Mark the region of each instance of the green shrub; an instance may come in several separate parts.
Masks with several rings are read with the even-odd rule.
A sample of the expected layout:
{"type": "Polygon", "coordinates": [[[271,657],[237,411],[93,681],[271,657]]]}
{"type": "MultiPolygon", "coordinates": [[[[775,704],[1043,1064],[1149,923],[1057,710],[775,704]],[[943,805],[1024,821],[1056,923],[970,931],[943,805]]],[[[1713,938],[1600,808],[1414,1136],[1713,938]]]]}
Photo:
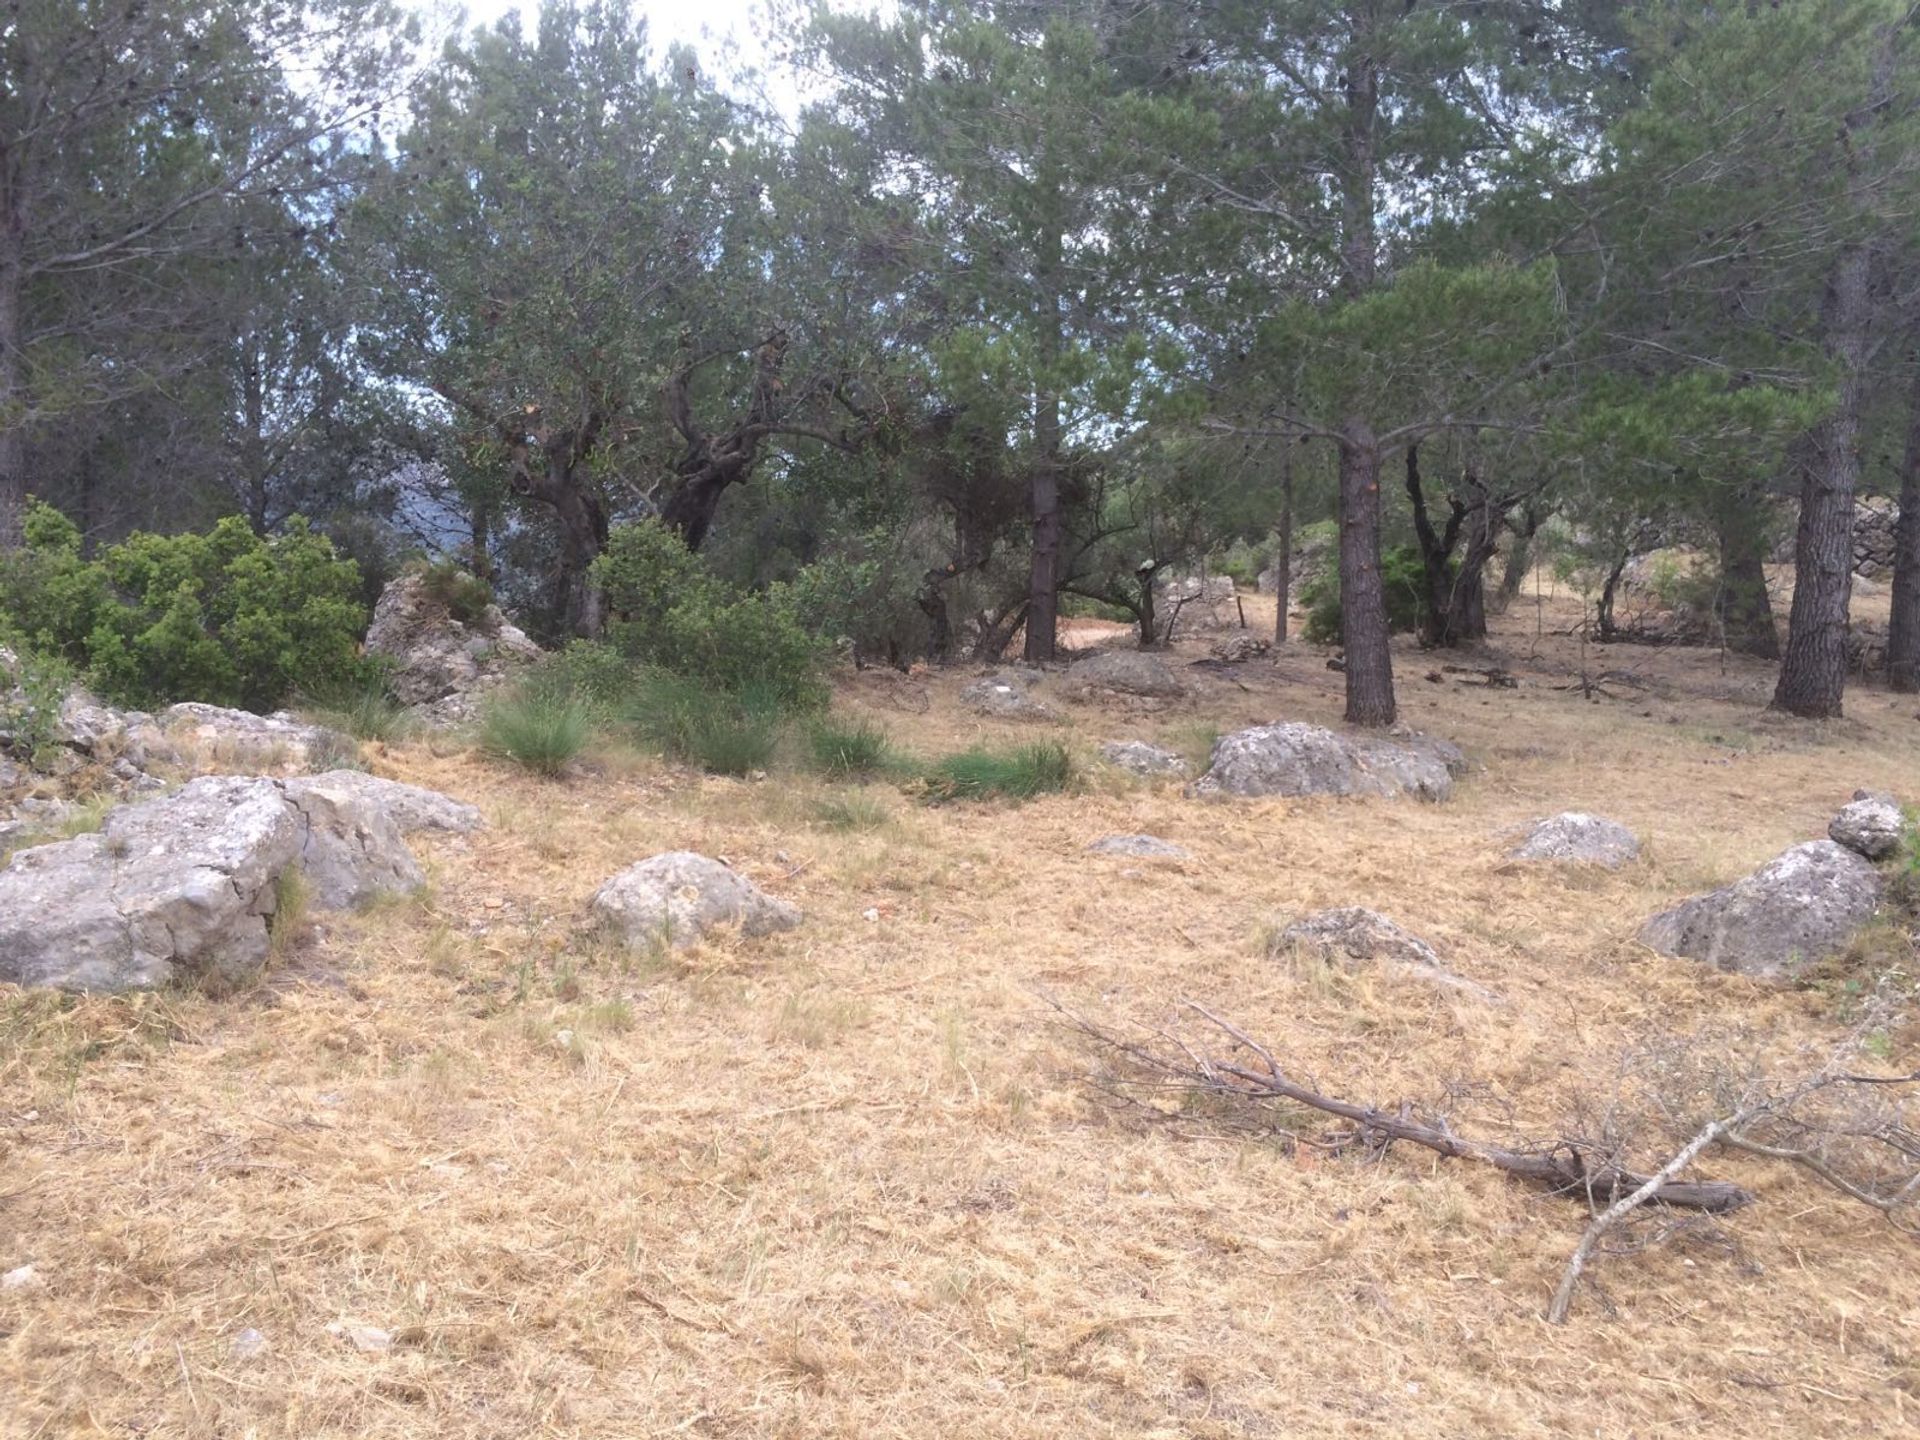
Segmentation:
{"type": "Polygon", "coordinates": [[[773,692],[789,706],[814,709],[824,704],[828,694],[821,673],[822,643],[798,622],[789,592],[749,593],[723,583],[671,532],[650,520],[617,528],[592,569],[613,617],[607,628],[607,642],[635,661],[690,679],[713,691],[741,694],[753,690],[773,692]]]}
{"type": "MultiPolygon", "coordinates": [[[[1390,633],[1405,633],[1418,630],[1426,617],[1427,595],[1424,563],[1416,546],[1395,546],[1383,551],[1381,571],[1390,633]]],[[[1301,589],[1301,603],[1307,612],[1302,636],[1312,644],[1342,644],[1342,614],[1337,566],[1329,568],[1301,589]]]]}
{"type": "Polygon", "coordinates": [[[204,534],[132,535],[89,562],[81,559],[78,531],[58,511],[37,502],[29,507],[24,548],[0,562],[0,604],[32,646],[82,670],[92,686],[117,703],[151,710],[184,699],[269,711],[284,702],[296,685],[320,689],[354,682],[367,674],[357,646],[367,618],[355,565],[336,556],[330,542],[296,518],[282,534],[263,540],[232,516],[204,534]]]}
{"type": "Polygon", "coordinates": [[[987,799],[1000,796],[1021,800],[1065,789],[1073,777],[1072,759],[1065,746],[1057,742],[1044,742],[1001,752],[980,747],[942,759],[933,768],[920,790],[927,803],[987,799]]]}
{"type": "Polygon", "coordinates": [[[571,695],[538,687],[523,687],[495,697],[483,708],[479,739],[484,752],[544,775],[559,774],[585,747],[592,733],[592,714],[586,703],[571,695]]]}
{"type": "Polygon", "coordinates": [[[672,672],[656,669],[644,672],[627,695],[625,717],[637,737],[670,755],[715,774],[742,775],[768,768],[776,754],[785,720],[779,695],[753,688],[741,694],[720,693],[672,672]]]}
{"type": "Polygon", "coordinates": [[[36,769],[46,768],[59,750],[56,732],[62,703],[74,679],[68,666],[28,651],[16,655],[18,663],[10,680],[5,670],[0,670],[0,731],[9,736],[8,751],[15,761],[36,769]]]}
{"type": "Polygon", "coordinates": [[[1273,548],[1270,544],[1256,545],[1243,539],[1235,541],[1225,550],[1210,557],[1209,567],[1214,573],[1227,575],[1239,586],[1249,589],[1257,587],[1259,574],[1273,562],[1273,548]]]}
{"type": "Polygon", "coordinates": [[[421,574],[425,593],[444,607],[452,619],[470,625],[482,619],[495,598],[488,582],[466,571],[449,560],[425,567],[421,574]]]}
{"type": "Polygon", "coordinates": [[[814,768],[826,774],[839,777],[872,775],[895,767],[899,759],[885,730],[872,722],[840,723],[823,718],[810,726],[807,735],[809,755],[814,768]]]}
{"type": "Polygon", "coordinates": [[[875,530],[847,541],[847,549],[823,555],[801,568],[781,591],[798,623],[809,633],[828,642],[850,644],[856,658],[899,664],[925,653],[930,636],[929,619],[919,604],[927,564],[909,554],[893,530],[875,530]]]}

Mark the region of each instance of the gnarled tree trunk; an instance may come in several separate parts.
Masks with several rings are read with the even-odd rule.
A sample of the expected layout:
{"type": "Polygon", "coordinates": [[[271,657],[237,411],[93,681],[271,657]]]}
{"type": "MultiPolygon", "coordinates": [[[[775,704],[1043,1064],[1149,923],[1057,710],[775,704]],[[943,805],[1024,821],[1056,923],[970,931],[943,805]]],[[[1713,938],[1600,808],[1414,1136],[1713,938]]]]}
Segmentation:
{"type": "Polygon", "coordinates": [[[1779,659],[1780,651],[1764,567],[1768,544],[1756,487],[1741,487],[1728,493],[1716,508],[1714,516],[1722,579],[1715,607],[1727,649],[1765,659],[1779,659]]]}

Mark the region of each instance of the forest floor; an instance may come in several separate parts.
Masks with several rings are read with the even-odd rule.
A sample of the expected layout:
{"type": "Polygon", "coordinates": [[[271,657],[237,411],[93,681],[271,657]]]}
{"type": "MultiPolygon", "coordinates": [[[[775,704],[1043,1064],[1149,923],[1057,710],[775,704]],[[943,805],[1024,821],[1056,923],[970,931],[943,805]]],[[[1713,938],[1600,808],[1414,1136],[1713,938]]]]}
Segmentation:
{"type": "MultiPolygon", "coordinates": [[[[1089,761],[1082,789],[1026,804],[924,807],[886,783],[847,788],[784,770],[759,783],[714,779],[622,752],[553,783],[510,772],[449,741],[366,748],[369,768],[476,802],[493,824],[470,840],[417,838],[431,890],[359,916],[321,916],[260,987],[233,998],[0,996],[0,1272],[31,1263],[35,1282],[0,1292],[0,1435],[181,1437],[1106,1437],[1877,1435],[1920,1431],[1920,1270],[1912,1238],[1781,1163],[1711,1153],[1696,1169],[1755,1188],[1759,1205],[1597,1264],[1563,1327],[1542,1318],[1585,1213],[1486,1169],[1398,1146],[1373,1158],[1228,1128],[1215,1105],[1149,1115],[1087,1083],[1104,1062],[1043,997],[1114,1026],[1177,1025],[1186,998],[1233,1018],[1331,1091],[1365,1101],[1443,1103],[1461,1131],[1552,1139],[1612,1109],[1644,1163],[1665,1158],[1700,1076],[1751,1051],[1828,1047],[1845,1031],[1854,990],[1843,977],[1783,990],[1654,955],[1633,940],[1643,917],[1814,836],[1861,785],[1920,800],[1920,704],[1868,689],[1849,695],[1847,720],[1817,727],[1763,714],[1773,668],[1700,650],[1581,647],[1573,599],[1529,593],[1467,664],[1505,666],[1518,688],[1483,689],[1408,645],[1396,653],[1404,718],[1464,746],[1475,768],[1448,803],[1196,800],[1095,766],[1099,740],[1142,737],[1201,753],[1214,732],[1275,718],[1338,723],[1342,683],[1319,648],[1295,644],[1161,712],[1066,704],[1059,728],[980,720],[957,703],[970,672],[845,678],[835,708],[876,718],[913,754],[1062,733],[1089,761]],[[650,853],[683,847],[722,857],[808,916],[794,933],[643,959],[613,953],[582,927],[584,901],[607,876],[650,853]],[[1276,918],[1351,903],[1387,912],[1505,1004],[1377,974],[1308,973],[1265,954],[1276,918]],[[1643,837],[1645,857],[1617,873],[1516,867],[1505,854],[1526,821],[1568,808],[1606,813],[1643,837]],[[1149,831],[1194,853],[1173,864],[1088,856],[1089,841],[1149,831]]],[[[1920,1028],[1878,1037],[1893,1064],[1916,1065],[1920,1028]]]]}

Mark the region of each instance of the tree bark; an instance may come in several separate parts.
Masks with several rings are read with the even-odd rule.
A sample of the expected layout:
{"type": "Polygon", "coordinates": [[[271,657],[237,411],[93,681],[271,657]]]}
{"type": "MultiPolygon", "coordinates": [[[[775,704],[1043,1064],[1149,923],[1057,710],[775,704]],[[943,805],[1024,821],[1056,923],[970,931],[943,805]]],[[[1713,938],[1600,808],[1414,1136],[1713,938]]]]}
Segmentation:
{"type": "Polygon", "coordinates": [[[1872,253],[1865,243],[1849,242],[1840,251],[1824,297],[1825,349],[1838,365],[1839,385],[1833,412],[1814,429],[1810,454],[1802,472],[1801,505],[1795,548],[1795,591],[1790,611],[1788,640],[1772,706],[1803,718],[1841,717],[1848,662],[1848,631],[1855,490],[1860,470],[1860,423],[1872,317],[1872,253]]]}
{"type": "Polygon", "coordinates": [[[1916,365],[1901,475],[1887,659],[1889,687],[1897,693],[1920,693],[1920,363],[1916,365]]]}
{"type": "Polygon", "coordinates": [[[1034,460],[1029,479],[1029,506],[1032,534],[1024,658],[1030,662],[1048,662],[1056,657],[1061,552],[1064,535],[1060,478],[1062,431],[1059,395],[1054,389],[1055,373],[1064,345],[1060,315],[1059,282],[1063,240],[1057,217],[1059,189],[1053,185],[1043,201],[1052,211],[1041,236],[1035,271],[1039,363],[1042,371],[1034,396],[1034,460]]]}
{"type": "Polygon", "coordinates": [[[247,521],[256,536],[266,537],[269,525],[268,464],[265,425],[265,396],[260,363],[250,338],[245,343],[243,383],[243,410],[246,428],[241,444],[243,499],[247,521]]]}
{"type": "Polygon", "coordinates": [[[1507,524],[1513,539],[1492,604],[1493,613],[1503,613],[1518,595],[1532,566],[1534,539],[1548,516],[1531,502],[1524,504],[1520,525],[1507,524]]]}
{"type": "Polygon", "coordinates": [[[1714,515],[1722,579],[1715,607],[1725,645],[1731,651],[1774,661],[1781,656],[1764,567],[1767,547],[1765,527],[1760,519],[1759,492],[1751,487],[1741,487],[1724,496],[1714,515]]]}
{"type": "Polygon", "coordinates": [[[1294,515],[1293,437],[1289,436],[1281,440],[1281,505],[1276,532],[1276,554],[1274,563],[1276,611],[1274,639],[1275,646],[1284,645],[1288,638],[1294,515]]]}
{"type": "Polygon", "coordinates": [[[1389,727],[1396,719],[1387,613],[1380,564],[1380,451],[1373,431],[1362,419],[1349,420],[1337,440],[1339,468],[1340,588],[1348,723],[1370,727],[1389,727]]]}
{"type": "Polygon", "coordinates": [[[25,463],[26,441],[20,353],[22,284],[21,240],[16,213],[0,217],[0,552],[15,550],[22,546],[26,490],[25,463]]]}

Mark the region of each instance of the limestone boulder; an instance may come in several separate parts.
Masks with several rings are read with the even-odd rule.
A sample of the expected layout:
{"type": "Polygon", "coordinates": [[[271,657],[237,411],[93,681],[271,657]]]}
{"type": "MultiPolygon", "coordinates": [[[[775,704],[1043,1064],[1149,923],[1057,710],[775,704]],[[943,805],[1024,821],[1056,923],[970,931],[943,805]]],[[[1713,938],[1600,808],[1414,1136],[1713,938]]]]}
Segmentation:
{"type": "Polygon", "coordinates": [[[1149,859],[1183,860],[1192,859],[1191,852],[1184,847],[1152,835],[1133,834],[1107,836],[1093,842],[1087,847],[1089,852],[1108,856],[1149,859]]]}
{"type": "Polygon", "coordinates": [[[331,768],[356,754],[359,747],[352,737],[326,727],[308,724],[286,710],[263,715],[242,710],[194,702],[172,705],[158,718],[171,742],[190,763],[225,771],[262,775],[302,774],[331,768]]]}
{"type": "Polygon", "coordinates": [[[652,856],[605,881],[589,904],[596,918],[628,945],[643,947],[660,942],[679,949],[693,944],[718,927],[732,928],[749,939],[795,928],[803,918],[797,907],[769,896],[729,866],[695,852],[681,851],[652,856]]]}
{"type": "Polygon", "coordinates": [[[1070,665],[1062,683],[1064,691],[1072,698],[1085,700],[1111,696],[1127,699],[1163,702],[1180,699],[1188,693],[1187,683],[1157,656],[1136,650],[1102,651],[1075,661],[1070,665]]]}
{"type": "Polygon", "coordinates": [[[1858,930],[1872,920],[1884,895],[1884,879],[1874,865],[1857,853],[1829,839],[1799,844],[1735,883],[1684,902],[1647,920],[1640,932],[1642,942],[1661,953],[1698,960],[1724,970],[1769,979],[1791,979],[1811,965],[1843,949],[1858,930]]]}
{"type": "Polygon", "coordinates": [[[1640,849],[1639,839],[1627,827],[1602,817],[1583,812],[1564,812],[1533,823],[1521,844],[1511,852],[1512,858],[1528,861],[1586,864],[1615,868],[1636,858],[1640,849]]]}
{"type": "Polygon", "coordinates": [[[1834,816],[1828,827],[1828,838],[1871,861],[1887,860],[1901,849],[1905,833],[1905,819],[1897,802],[1890,795],[1856,792],[1854,799],[1834,816]]]}
{"type": "Polygon", "coordinates": [[[995,718],[1041,721],[1052,721],[1058,718],[1057,712],[1036,694],[1040,679],[1038,672],[1004,669],[989,674],[968,684],[961,692],[961,702],[977,713],[995,718]]]}
{"type": "Polygon", "coordinates": [[[1284,722],[1233,732],[1215,742],[1208,771],[1196,782],[1195,791],[1201,795],[1264,796],[1366,795],[1394,797],[1407,795],[1437,802],[1451,796],[1454,778],[1466,770],[1465,756],[1449,742],[1408,733],[1393,739],[1337,732],[1302,723],[1284,722]]]}
{"type": "Polygon", "coordinates": [[[384,890],[409,888],[420,883],[419,869],[390,821],[350,795],[330,792],[321,780],[288,782],[262,778],[207,776],[159,799],[123,806],[109,813],[100,832],[17,852],[0,872],[0,982],[78,990],[117,991],[150,988],[179,980],[237,983],[265,962],[281,878],[290,870],[306,872],[315,904],[324,908],[359,903],[384,890]]]}
{"type": "Polygon", "coordinates": [[[1109,741],[1098,747],[1102,759],[1118,768],[1143,777],[1183,777],[1189,773],[1191,767],[1185,757],[1177,752],[1140,741],[1109,741]]]}
{"type": "Polygon", "coordinates": [[[1449,971],[1432,945],[1375,910],[1349,905],[1312,913],[1293,921],[1273,937],[1268,950],[1274,958],[1308,953],[1329,966],[1350,971],[1373,967],[1491,999],[1489,991],[1449,971]]]}

